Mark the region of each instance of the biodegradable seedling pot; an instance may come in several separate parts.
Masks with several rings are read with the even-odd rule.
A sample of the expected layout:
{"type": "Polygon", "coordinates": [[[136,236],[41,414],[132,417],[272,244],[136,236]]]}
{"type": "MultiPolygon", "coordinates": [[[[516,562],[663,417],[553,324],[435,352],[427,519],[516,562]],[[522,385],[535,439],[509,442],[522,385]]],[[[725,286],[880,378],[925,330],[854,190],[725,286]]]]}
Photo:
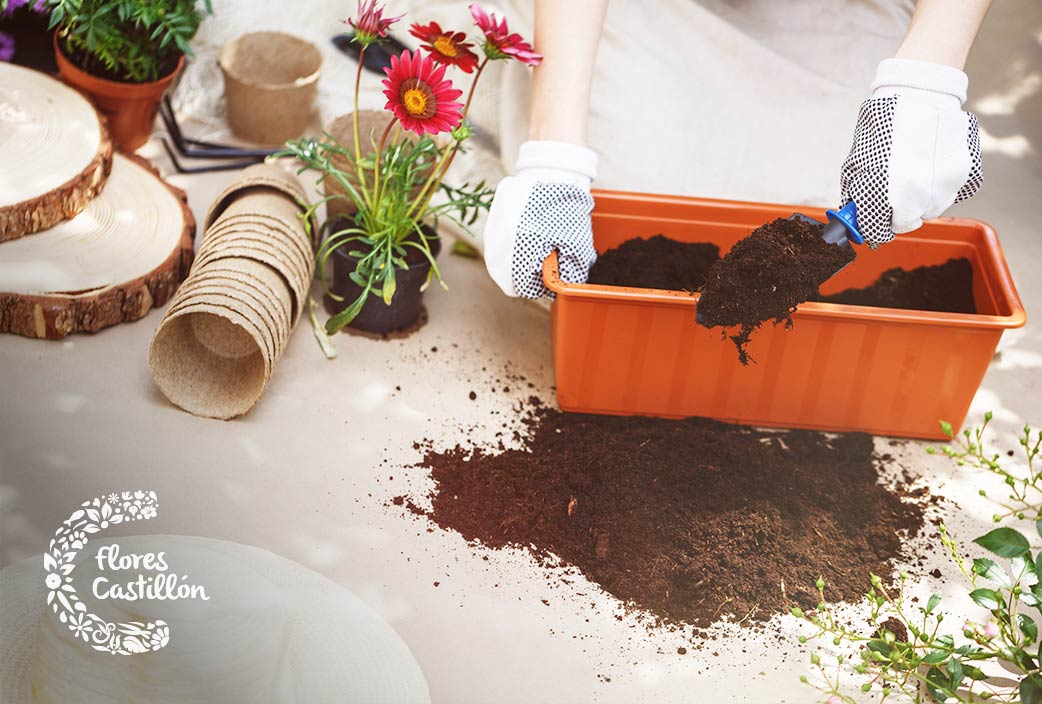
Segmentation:
{"type": "MultiPolygon", "coordinates": [[[[369,294],[360,312],[347,326],[362,331],[382,334],[407,330],[418,323],[422,309],[423,291],[431,266],[427,258],[414,248],[409,248],[408,262],[409,270],[396,269],[396,290],[389,306],[380,297],[369,294]]],[[[347,255],[349,250],[365,250],[365,246],[358,242],[335,249],[331,257],[333,264],[330,289],[344,300],[336,301],[327,296],[326,304],[331,313],[337,313],[351,304],[362,292],[363,288],[350,279],[350,274],[355,271],[357,260],[347,255]]],[[[441,248],[441,242],[434,231],[425,227],[432,254],[437,257],[441,248]]]]}
{"type": "Polygon", "coordinates": [[[176,68],[169,74],[155,81],[144,83],[135,83],[116,81],[100,78],[85,71],[74,64],[61,48],[58,38],[56,33],[53,42],[55,56],[61,78],[68,84],[90,98],[101,113],[107,117],[109,131],[116,146],[124,152],[131,152],[144,144],[151,136],[160,100],[184,66],[184,56],[179,57],[176,68]]]}
{"type": "MultiPolygon", "coordinates": [[[[822,295],[871,284],[887,269],[941,264],[953,257],[965,257],[972,264],[976,314],[925,312],[817,302],[803,303],[793,315],[793,329],[766,324],[753,335],[748,349],[756,363],[743,368],[728,337],[695,324],[697,293],[566,283],[558,275],[556,252],[542,265],[545,284],[556,293],[551,320],[558,404],[565,411],[670,417],[703,416],[752,425],[868,432],[881,435],[942,439],[941,419],[960,427],[1004,330],[1024,325],[1026,317],[994,231],[983,222],[943,217],[874,251],[858,247],[858,259],[822,286],[822,295]]],[[[756,227],[797,210],[824,221],[824,209],[604,191],[594,193],[596,205],[592,216],[595,246],[601,253],[633,238],[659,234],[684,242],[710,242],[725,252],[756,227]]]]}
{"type": "MultiPolygon", "coordinates": [[[[378,144],[384,131],[392,117],[391,112],[380,110],[359,110],[359,138],[360,150],[363,155],[372,155],[376,150],[372,143],[378,144]]],[[[354,113],[347,113],[336,118],[324,130],[337,142],[353,154],[354,144],[354,113]]],[[[355,214],[357,209],[349,197],[330,199],[326,204],[327,218],[332,219],[355,214]]],[[[336,195],[348,196],[346,190],[331,176],[327,174],[322,180],[322,188],[325,196],[336,195]]],[[[357,188],[358,183],[353,164],[344,157],[338,155],[333,158],[333,165],[348,174],[350,183],[357,188]]],[[[419,136],[411,132],[403,131],[402,138],[414,143],[419,140],[419,136]]],[[[418,195],[423,184],[422,182],[413,187],[413,197],[418,195]]],[[[366,172],[367,183],[371,186],[372,170],[366,172]]],[[[429,169],[420,173],[425,178],[429,175],[429,169]]]]}
{"type": "Polygon", "coordinates": [[[253,142],[268,145],[277,145],[300,136],[310,124],[314,113],[314,104],[323,56],[313,44],[291,35],[277,32],[256,32],[240,36],[224,46],[219,57],[219,64],[224,76],[229,124],[236,135],[253,142]]]}

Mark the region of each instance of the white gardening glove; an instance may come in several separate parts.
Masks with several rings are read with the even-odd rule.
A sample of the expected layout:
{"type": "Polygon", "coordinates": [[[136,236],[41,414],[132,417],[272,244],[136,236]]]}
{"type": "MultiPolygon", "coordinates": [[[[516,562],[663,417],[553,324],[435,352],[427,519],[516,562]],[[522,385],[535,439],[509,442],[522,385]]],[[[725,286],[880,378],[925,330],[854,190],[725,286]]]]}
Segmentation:
{"type": "Polygon", "coordinates": [[[597,155],[588,148],[568,143],[547,141],[531,141],[521,144],[516,175],[504,178],[497,187],[484,230],[484,255],[487,268],[492,278],[507,295],[538,298],[552,294],[542,283],[542,261],[555,249],[559,255],[559,269],[562,280],[572,283],[584,283],[597,256],[593,244],[590,216],[593,206],[590,187],[597,170],[597,155]]]}
{"type": "Polygon", "coordinates": [[[843,203],[855,201],[859,230],[872,249],[894,239],[894,235],[909,232],[920,227],[924,219],[937,217],[954,203],[973,197],[982,184],[982,174],[978,123],[975,115],[963,111],[968,81],[965,73],[950,66],[902,59],[886,59],[878,65],[872,97],[862,104],[850,153],[842,167],[841,182],[843,203]]]}

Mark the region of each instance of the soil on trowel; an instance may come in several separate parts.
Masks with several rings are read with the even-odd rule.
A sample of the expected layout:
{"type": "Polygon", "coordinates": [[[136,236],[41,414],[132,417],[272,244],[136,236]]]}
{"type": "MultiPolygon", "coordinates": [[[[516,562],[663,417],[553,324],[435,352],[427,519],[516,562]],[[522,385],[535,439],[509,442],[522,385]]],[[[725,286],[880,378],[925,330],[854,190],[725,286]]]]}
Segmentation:
{"type": "Polygon", "coordinates": [[[704,285],[710,268],[720,259],[719,249],[715,244],[682,242],[668,238],[660,234],[646,239],[640,238],[626,241],[618,247],[602,253],[589,272],[588,283],[606,285],[681,291],[696,291],[704,285]]]}
{"type": "Polygon", "coordinates": [[[754,230],[752,234],[737,243],[710,271],[698,305],[698,321],[707,327],[738,328],[729,338],[736,344],[741,364],[748,364],[750,360],[746,347],[753,331],[768,320],[792,326],[791,314],[799,304],[814,297],[820,285],[856,256],[851,247],[832,244],[821,239],[822,224],[796,219],[778,219],[754,230]]]}
{"type": "Polygon", "coordinates": [[[672,420],[568,414],[543,407],[533,398],[520,449],[456,447],[445,451],[428,449],[422,463],[436,483],[428,516],[436,525],[491,548],[514,546],[529,550],[552,570],[574,567],[630,607],[653,614],[660,623],[703,627],[725,617],[744,624],[762,622],[796,604],[809,609],[818,603],[814,580],[824,577],[830,600],[857,601],[867,589],[869,573],[889,576],[905,542],[922,529],[926,504],[934,499],[904,483],[882,484],[871,437],[864,434],[827,435],[810,431],[772,432],[703,419],[672,420]]]}
{"type": "Polygon", "coordinates": [[[911,270],[896,268],[885,271],[876,282],[866,288],[851,288],[832,295],[818,296],[811,300],[846,304],[900,309],[973,314],[977,312],[973,294],[973,267],[967,258],[954,258],[941,265],[921,266],[911,270]]]}

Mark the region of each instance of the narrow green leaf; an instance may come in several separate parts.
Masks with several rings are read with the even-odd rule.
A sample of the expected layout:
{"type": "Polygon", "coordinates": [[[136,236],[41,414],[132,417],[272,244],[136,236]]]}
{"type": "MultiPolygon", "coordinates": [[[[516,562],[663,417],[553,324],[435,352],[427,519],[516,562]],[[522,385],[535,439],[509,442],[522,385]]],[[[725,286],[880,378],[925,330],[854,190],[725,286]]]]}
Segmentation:
{"type": "Polygon", "coordinates": [[[927,614],[932,613],[941,602],[941,594],[933,594],[929,599],[925,610],[927,614]]]}
{"type": "Polygon", "coordinates": [[[1010,558],[1023,555],[1029,551],[1030,546],[1026,538],[1017,530],[1006,527],[999,527],[982,536],[976,538],[973,542],[1001,557],[1010,558]]]}

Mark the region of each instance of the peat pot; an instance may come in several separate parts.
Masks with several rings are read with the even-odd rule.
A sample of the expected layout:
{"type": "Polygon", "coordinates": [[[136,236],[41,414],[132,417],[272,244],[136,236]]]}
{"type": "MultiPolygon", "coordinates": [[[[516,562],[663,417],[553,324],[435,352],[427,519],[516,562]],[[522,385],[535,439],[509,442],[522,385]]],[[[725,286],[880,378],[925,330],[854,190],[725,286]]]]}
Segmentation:
{"type": "Polygon", "coordinates": [[[94,76],[75,65],[61,48],[56,32],[53,40],[55,57],[62,80],[90,98],[99,110],[108,119],[108,128],[115,144],[121,151],[130,152],[143,145],[151,136],[160,100],[184,66],[184,57],[180,56],[174,70],[158,80],[144,83],[135,83],[110,80],[94,76]]]}
{"type": "Polygon", "coordinates": [[[321,52],[310,42],[282,32],[254,32],[239,36],[224,46],[219,57],[219,66],[224,77],[228,120],[233,131],[237,136],[259,144],[278,145],[301,136],[314,118],[314,105],[323,61],[321,52]]]}
{"type": "MultiPolygon", "coordinates": [[[[423,291],[431,266],[427,258],[414,248],[410,248],[407,258],[408,270],[396,269],[396,289],[390,305],[385,304],[381,297],[369,295],[360,312],[347,327],[373,333],[388,333],[406,330],[417,324],[421,316],[423,291]]],[[[337,302],[326,296],[326,307],[332,312],[343,310],[361,294],[363,288],[350,279],[350,274],[355,270],[356,260],[348,256],[348,250],[364,250],[364,245],[352,243],[334,251],[331,257],[333,264],[330,289],[344,299],[337,302]]],[[[433,230],[425,228],[432,253],[436,258],[441,248],[441,242],[433,230]]]]}
{"type": "MultiPolygon", "coordinates": [[[[887,269],[941,264],[956,256],[971,261],[976,314],[941,313],[816,302],[803,303],[793,315],[793,329],[766,323],[752,335],[749,351],[756,363],[741,366],[733,343],[718,331],[696,325],[697,293],[566,283],[559,278],[556,252],[543,261],[543,279],[556,296],[550,313],[558,405],[565,411],[669,417],[703,416],[751,425],[866,432],[881,435],[944,439],[939,422],[943,419],[960,428],[1004,330],[1023,326],[1027,319],[993,228],[971,219],[940,218],[873,251],[859,246],[857,260],[823,285],[822,295],[871,284],[887,269]]],[[[603,252],[629,239],[661,233],[678,241],[716,243],[723,253],[761,224],[799,211],[824,221],[824,209],[718,200],[600,191],[592,217],[596,250],[603,252]]]]}

